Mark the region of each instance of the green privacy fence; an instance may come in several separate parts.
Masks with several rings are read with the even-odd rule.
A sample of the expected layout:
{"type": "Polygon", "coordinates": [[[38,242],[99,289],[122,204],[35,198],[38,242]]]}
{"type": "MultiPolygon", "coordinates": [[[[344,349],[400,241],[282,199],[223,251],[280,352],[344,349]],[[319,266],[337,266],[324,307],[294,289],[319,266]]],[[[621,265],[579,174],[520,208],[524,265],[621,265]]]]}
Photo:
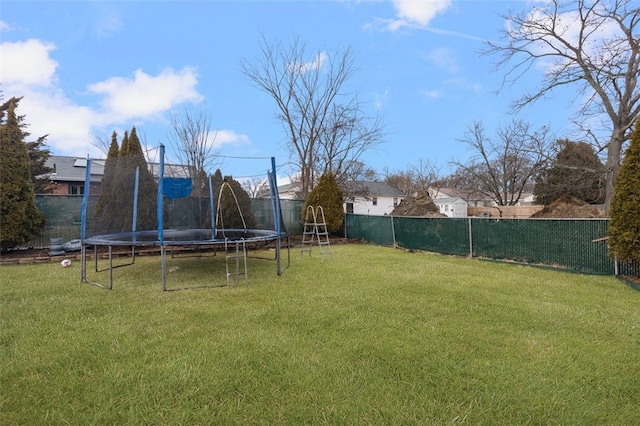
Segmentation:
{"type": "MultiPolygon", "coordinates": [[[[25,244],[23,248],[42,248],[49,247],[51,238],[62,238],[64,242],[80,238],[81,213],[82,195],[36,195],[36,205],[45,216],[46,224],[44,231],[38,236],[25,244]]],[[[207,217],[209,203],[208,199],[195,199],[192,204],[184,203],[191,208],[188,213],[180,211],[168,202],[166,206],[169,215],[182,226],[193,228],[200,228],[207,217]],[[196,209],[202,214],[196,215],[192,214],[196,209]],[[192,217],[199,218],[194,221],[192,217]]],[[[301,234],[303,229],[302,214],[305,201],[293,200],[281,200],[282,219],[287,231],[292,234],[301,234]]],[[[273,210],[269,199],[253,199],[251,207],[257,221],[257,228],[265,229],[273,227],[273,210]]],[[[89,202],[90,206],[96,202],[97,197],[90,197],[89,202]]]]}
{"type": "MultiPolygon", "coordinates": [[[[404,248],[449,254],[511,261],[562,268],[592,274],[615,274],[617,265],[608,255],[606,240],[609,219],[516,219],[466,218],[433,218],[373,216],[346,214],[345,233],[348,238],[364,239],[369,242],[382,245],[397,245],[404,248]]],[[[619,274],[640,276],[640,266],[636,264],[618,264],[619,274]]]]}

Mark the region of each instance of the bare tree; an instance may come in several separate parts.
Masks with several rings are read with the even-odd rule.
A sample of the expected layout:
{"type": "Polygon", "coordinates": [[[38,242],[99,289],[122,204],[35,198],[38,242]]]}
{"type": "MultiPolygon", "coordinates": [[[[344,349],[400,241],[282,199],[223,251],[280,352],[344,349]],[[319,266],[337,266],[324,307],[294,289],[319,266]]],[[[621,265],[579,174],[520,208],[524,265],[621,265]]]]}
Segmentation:
{"type": "Polygon", "coordinates": [[[331,110],[320,135],[314,160],[316,176],[321,176],[325,173],[332,173],[339,185],[349,180],[357,180],[367,173],[366,166],[360,161],[361,155],[380,144],[384,136],[384,126],[380,117],[370,117],[363,115],[362,105],[355,96],[348,105],[332,105],[331,110]]]}
{"type": "Polygon", "coordinates": [[[419,159],[418,163],[412,166],[411,171],[413,175],[414,183],[416,190],[421,192],[428,191],[430,187],[438,186],[438,183],[440,179],[440,167],[433,163],[431,160],[419,159]]]}
{"type": "Polygon", "coordinates": [[[245,180],[241,183],[243,189],[246,191],[250,198],[258,198],[261,196],[270,195],[265,193],[268,189],[268,184],[266,179],[258,177],[252,177],[252,178],[245,180]]]}
{"type": "Polygon", "coordinates": [[[391,171],[386,168],[384,170],[384,182],[391,186],[396,188],[403,192],[404,196],[409,196],[413,195],[416,191],[413,177],[413,173],[409,170],[399,171],[391,171]]]}
{"type": "Polygon", "coordinates": [[[255,65],[242,60],[241,70],[258,88],[271,96],[276,103],[278,111],[276,115],[284,128],[291,161],[300,176],[301,196],[305,199],[321,174],[327,170],[336,174],[347,173],[350,166],[356,163],[364,152],[381,141],[382,127],[379,119],[371,119],[363,114],[363,105],[356,96],[343,93],[347,81],[355,75],[354,55],[349,48],[330,55],[325,52],[318,52],[309,56],[303,43],[296,37],[287,49],[279,43],[270,44],[263,38],[261,45],[262,57],[255,65]]]}
{"type": "MultiPolygon", "coordinates": [[[[609,134],[607,143],[598,143],[606,152],[606,183],[605,209],[610,207],[621,158],[623,144],[629,140],[632,125],[640,111],[640,89],[638,82],[640,59],[640,8],[636,0],[552,0],[536,6],[529,13],[509,13],[502,16],[510,23],[503,32],[506,44],[489,42],[486,53],[501,55],[498,66],[511,65],[505,77],[505,83],[513,83],[537,65],[544,65],[546,70],[541,86],[532,93],[527,93],[514,103],[514,108],[518,109],[547,97],[556,89],[568,85],[577,86],[577,99],[581,103],[578,112],[583,124],[588,116],[607,117],[604,124],[609,134]]],[[[587,129],[593,136],[598,129],[587,129]]]]}
{"type": "Polygon", "coordinates": [[[214,150],[215,134],[211,132],[211,118],[206,108],[199,109],[185,108],[182,115],[172,114],[171,119],[172,132],[169,133],[168,137],[178,161],[184,168],[184,173],[193,180],[193,195],[205,195],[206,181],[206,176],[215,166],[219,154],[214,150]]]}
{"type": "Polygon", "coordinates": [[[479,193],[491,199],[499,206],[514,205],[518,202],[523,192],[531,187],[533,178],[536,173],[547,160],[546,154],[552,142],[549,131],[545,126],[538,130],[532,130],[531,125],[525,122],[515,120],[507,125],[500,127],[497,131],[497,139],[493,140],[487,136],[481,122],[475,122],[467,128],[464,136],[459,141],[465,143],[473,154],[469,162],[453,161],[452,164],[458,168],[457,174],[466,177],[459,182],[466,183],[466,187],[461,189],[470,193],[479,193]]]}
{"type": "Polygon", "coordinates": [[[385,175],[384,179],[386,183],[402,191],[407,196],[411,196],[418,192],[428,192],[430,187],[439,186],[440,179],[440,168],[430,160],[420,158],[417,164],[411,165],[407,170],[392,172],[387,169],[383,170],[385,175]]]}

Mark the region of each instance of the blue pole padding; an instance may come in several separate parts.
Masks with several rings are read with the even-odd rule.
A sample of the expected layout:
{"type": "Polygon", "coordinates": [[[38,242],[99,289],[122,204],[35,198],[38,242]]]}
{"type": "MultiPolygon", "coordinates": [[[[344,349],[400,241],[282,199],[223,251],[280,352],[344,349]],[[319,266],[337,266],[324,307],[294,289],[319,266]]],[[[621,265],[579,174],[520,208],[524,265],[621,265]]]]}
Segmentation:
{"type": "Polygon", "coordinates": [[[273,202],[275,210],[275,216],[274,214],[275,222],[275,229],[278,236],[282,235],[281,234],[281,213],[279,199],[279,194],[277,185],[276,170],[276,164],[275,157],[271,157],[272,170],[273,192],[274,199],[273,202]]]}
{"type": "Polygon", "coordinates": [[[214,234],[211,238],[215,238],[215,213],[214,206],[215,208],[214,195],[214,190],[212,180],[212,176],[210,173],[208,176],[209,185],[210,207],[210,213],[211,229],[214,230],[214,234]]]}
{"type": "Polygon", "coordinates": [[[133,210],[132,225],[132,231],[135,232],[137,227],[137,214],[138,204],[139,182],[139,167],[137,167],[136,170],[135,174],[134,191],[133,210]]]}
{"type": "Polygon", "coordinates": [[[88,200],[90,189],[91,163],[89,155],[87,155],[85,177],[85,183],[83,197],[81,207],[81,230],[80,234],[81,243],[85,240],[86,225],[86,213],[88,202],[88,200]]]}
{"type": "Polygon", "coordinates": [[[159,161],[158,180],[157,203],[157,211],[158,233],[158,241],[162,246],[164,242],[163,225],[163,191],[164,169],[164,145],[160,143],[159,150],[159,161]]]}

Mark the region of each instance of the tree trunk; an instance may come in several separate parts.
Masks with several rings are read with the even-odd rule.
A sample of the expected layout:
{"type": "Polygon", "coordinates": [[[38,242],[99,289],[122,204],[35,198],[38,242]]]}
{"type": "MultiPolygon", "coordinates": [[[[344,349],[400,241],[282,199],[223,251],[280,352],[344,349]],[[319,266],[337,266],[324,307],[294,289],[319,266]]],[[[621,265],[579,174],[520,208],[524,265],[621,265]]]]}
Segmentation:
{"type": "Polygon", "coordinates": [[[608,215],[615,189],[615,185],[620,165],[621,153],[624,131],[617,127],[613,131],[610,140],[607,151],[605,186],[605,214],[608,215]]]}

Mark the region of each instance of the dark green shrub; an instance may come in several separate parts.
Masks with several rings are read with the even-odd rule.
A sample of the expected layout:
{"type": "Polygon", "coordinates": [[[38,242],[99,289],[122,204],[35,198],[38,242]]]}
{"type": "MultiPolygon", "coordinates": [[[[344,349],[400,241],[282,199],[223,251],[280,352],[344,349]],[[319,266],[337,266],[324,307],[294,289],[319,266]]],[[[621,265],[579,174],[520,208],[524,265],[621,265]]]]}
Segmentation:
{"type": "Polygon", "coordinates": [[[326,173],[321,177],[319,182],[307,197],[302,214],[304,221],[308,206],[312,206],[315,210],[318,206],[322,206],[325,216],[328,232],[334,233],[342,228],[344,217],[343,200],[344,202],[343,192],[336,182],[332,173],[326,173]]]}

